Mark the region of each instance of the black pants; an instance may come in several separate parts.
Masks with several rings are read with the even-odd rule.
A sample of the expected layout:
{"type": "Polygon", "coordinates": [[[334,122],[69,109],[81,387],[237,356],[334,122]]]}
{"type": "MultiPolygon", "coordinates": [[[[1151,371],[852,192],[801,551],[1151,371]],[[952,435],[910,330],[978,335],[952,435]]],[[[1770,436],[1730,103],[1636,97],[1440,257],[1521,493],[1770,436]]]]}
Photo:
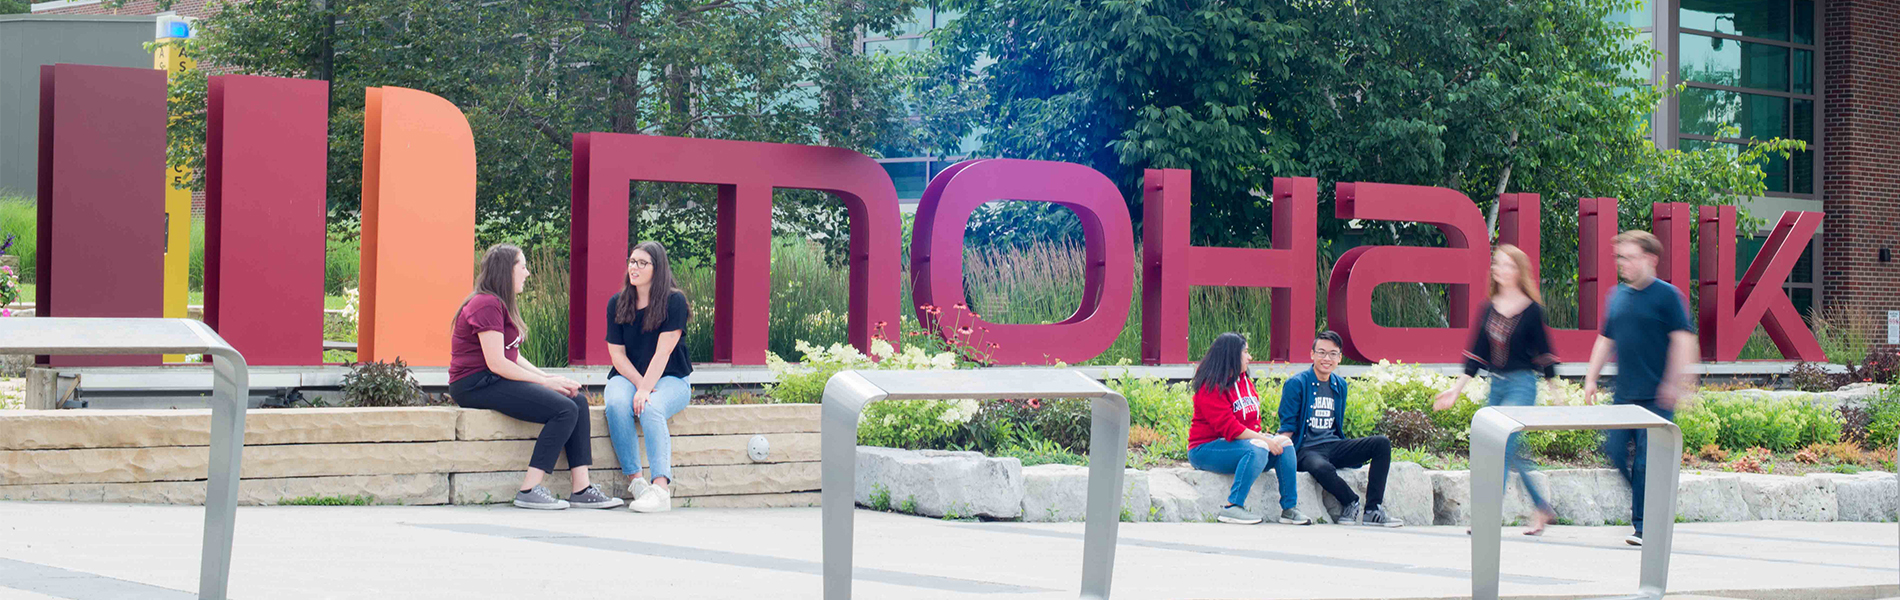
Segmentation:
{"type": "Polygon", "coordinates": [[[1368,437],[1339,441],[1311,449],[1301,448],[1298,457],[1298,470],[1310,473],[1319,485],[1338,500],[1343,506],[1360,499],[1336,472],[1340,469],[1352,469],[1370,463],[1364,509],[1368,510],[1379,507],[1382,503],[1390,463],[1391,445],[1383,434],[1368,437]]]}
{"type": "Polygon", "coordinates": [[[529,466],[547,472],[553,471],[561,452],[565,449],[570,467],[591,466],[591,449],[589,409],[585,397],[578,394],[569,398],[541,384],[507,379],[488,371],[481,371],[451,382],[450,395],[457,405],[466,408],[494,410],[517,420],[545,424],[534,447],[529,466]]]}

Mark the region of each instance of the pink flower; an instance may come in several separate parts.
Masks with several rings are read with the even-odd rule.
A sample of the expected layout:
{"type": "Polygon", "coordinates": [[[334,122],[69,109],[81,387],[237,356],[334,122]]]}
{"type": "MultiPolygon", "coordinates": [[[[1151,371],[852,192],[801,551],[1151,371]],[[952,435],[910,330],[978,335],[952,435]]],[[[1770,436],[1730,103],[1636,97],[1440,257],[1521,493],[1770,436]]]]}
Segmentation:
{"type": "Polygon", "coordinates": [[[11,317],[12,315],[11,310],[4,308],[0,308],[0,317],[11,317]]]}

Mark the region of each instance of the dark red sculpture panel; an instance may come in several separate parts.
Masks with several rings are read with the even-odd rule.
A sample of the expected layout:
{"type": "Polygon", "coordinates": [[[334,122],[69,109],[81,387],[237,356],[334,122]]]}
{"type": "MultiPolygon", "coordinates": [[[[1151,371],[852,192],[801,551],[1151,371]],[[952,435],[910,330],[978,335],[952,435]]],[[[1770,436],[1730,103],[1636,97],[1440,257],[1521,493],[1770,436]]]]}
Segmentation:
{"type": "Polygon", "coordinates": [[[1256,357],[1272,361],[1305,362],[1314,333],[1309,324],[1316,309],[1315,257],[1316,253],[1317,180],[1313,178],[1275,178],[1273,185],[1273,236],[1271,249],[1205,247],[1189,245],[1191,172],[1187,170],[1150,170],[1145,172],[1144,193],[1142,356],[1146,364],[1184,364],[1198,359],[1188,354],[1190,286],[1271,287],[1271,340],[1266,352],[1256,357]]]}
{"type": "Polygon", "coordinates": [[[328,86],[324,81],[233,75],[210,78],[207,116],[205,302],[205,321],[255,365],[309,365],[322,363],[328,86]]]}
{"type": "Polygon", "coordinates": [[[1782,287],[1823,220],[1820,212],[1784,212],[1768,239],[1738,283],[1734,274],[1737,209],[1732,206],[1700,206],[1699,299],[1700,343],[1704,361],[1735,361],[1757,325],[1761,325],[1784,356],[1803,361],[1825,361],[1823,350],[1782,287]]]}
{"type": "Polygon", "coordinates": [[[1343,182],[1336,185],[1336,217],[1343,219],[1385,220],[1429,223],[1441,230],[1449,247],[1363,246],[1346,251],[1334,265],[1328,284],[1328,325],[1344,337],[1346,355],[1357,360],[1376,361],[1380,359],[1419,363],[1457,363],[1468,335],[1467,328],[1483,298],[1490,254],[1483,217],[1469,198],[1455,190],[1433,187],[1343,182]],[[1372,292],[1379,284],[1396,282],[1450,283],[1447,328],[1386,327],[1374,323],[1371,308],[1372,292]]]}
{"type": "MultiPolygon", "coordinates": [[[[1051,324],[999,324],[977,319],[972,327],[989,329],[982,348],[997,365],[1042,364],[1088,360],[1106,350],[1123,330],[1133,297],[1133,232],[1127,209],[1118,189],[1104,175],[1088,167],[1069,163],[1004,159],[963,161],[944,170],[926,186],[914,224],[911,257],[914,301],[920,321],[930,323],[923,306],[950,307],[967,303],[963,281],[964,238],[971,212],[986,202],[1001,200],[1053,202],[1074,211],[1081,221],[1085,239],[1085,273],[1082,299],[1076,311],[1064,321],[1051,324]]],[[[957,322],[941,320],[939,333],[951,341],[964,341],[957,322]]]]}
{"type": "Polygon", "coordinates": [[[865,351],[875,335],[898,344],[901,240],[901,223],[894,184],[876,161],[851,150],[826,147],[601,133],[575,134],[573,156],[570,305],[570,357],[573,364],[608,365],[604,316],[609,298],[624,287],[628,240],[629,182],[637,181],[718,185],[718,191],[713,361],[756,365],[765,363],[770,302],[772,192],[775,187],[824,191],[843,200],[849,212],[851,291],[847,339],[865,351]]]}
{"type": "MultiPolygon", "coordinates": [[[[1617,283],[1612,240],[1616,233],[1617,200],[1612,198],[1585,198],[1579,200],[1578,216],[1580,241],[1578,255],[1577,293],[1578,329],[1551,329],[1552,347],[1562,361],[1587,361],[1599,331],[1602,315],[1607,307],[1608,295],[1617,283]]],[[[1500,195],[1497,242],[1516,245],[1530,257],[1534,277],[1541,281],[1541,202],[1538,194],[1517,193],[1500,195]]]]}
{"type": "MultiPolygon", "coordinates": [[[[160,70],[61,64],[41,67],[39,190],[36,315],[50,317],[163,317],[164,195],[167,109],[166,74],[160,70]]],[[[54,356],[47,362],[56,366],[158,365],[159,355],[141,356],[54,356]]]]}

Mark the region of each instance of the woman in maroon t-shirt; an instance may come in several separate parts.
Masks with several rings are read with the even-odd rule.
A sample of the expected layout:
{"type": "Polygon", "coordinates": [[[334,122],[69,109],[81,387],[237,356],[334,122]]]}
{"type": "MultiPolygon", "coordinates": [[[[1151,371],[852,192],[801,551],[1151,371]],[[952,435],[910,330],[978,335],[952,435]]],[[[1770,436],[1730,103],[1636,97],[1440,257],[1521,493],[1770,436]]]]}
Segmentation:
{"type": "Polygon", "coordinates": [[[460,407],[493,410],[520,420],[545,424],[535,445],[524,480],[514,501],[517,507],[550,510],[573,506],[585,508],[614,508],[625,504],[589,484],[588,467],[592,463],[589,408],[576,380],[546,374],[518,353],[525,328],[516,309],[516,299],[530,273],[521,249],[512,245],[499,243],[485,251],[475,289],[459,309],[453,324],[452,353],[449,372],[451,397],[460,407]],[[546,474],[554,469],[562,450],[566,450],[574,492],[567,501],[557,498],[541,484],[546,474]]]}

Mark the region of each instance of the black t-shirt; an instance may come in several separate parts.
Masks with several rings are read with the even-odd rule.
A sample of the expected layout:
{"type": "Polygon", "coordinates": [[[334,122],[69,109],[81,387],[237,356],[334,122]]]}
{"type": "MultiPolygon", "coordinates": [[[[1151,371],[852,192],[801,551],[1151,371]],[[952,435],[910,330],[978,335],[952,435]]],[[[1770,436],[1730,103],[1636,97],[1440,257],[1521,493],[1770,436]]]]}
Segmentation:
{"type": "Polygon", "coordinates": [[[1311,449],[1342,440],[1336,432],[1338,416],[1336,409],[1337,405],[1330,383],[1318,382],[1313,387],[1314,393],[1311,398],[1310,416],[1305,426],[1307,430],[1302,441],[1302,449],[1311,449]]]}
{"type": "Polygon", "coordinates": [[[1683,296],[1679,290],[1665,281],[1654,279],[1641,290],[1626,284],[1619,284],[1611,295],[1601,334],[1614,342],[1618,368],[1614,383],[1616,403],[1624,403],[1654,400],[1666,366],[1671,334],[1676,331],[1695,331],[1686,314],[1683,296]]]}
{"type": "MultiPolygon", "coordinates": [[[[666,319],[662,325],[653,331],[642,331],[642,325],[648,308],[637,309],[632,323],[620,323],[615,320],[621,296],[617,294],[608,302],[606,341],[611,344],[624,346],[627,356],[634,368],[643,371],[649,368],[657,347],[660,333],[671,331],[683,331],[690,316],[690,306],[683,292],[674,290],[667,300],[666,319]]],[[[683,337],[674,347],[664,366],[663,375],[683,378],[693,372],[683,337]]],[[[615,368],[611,374],[632,380],[615,368]]]]}

